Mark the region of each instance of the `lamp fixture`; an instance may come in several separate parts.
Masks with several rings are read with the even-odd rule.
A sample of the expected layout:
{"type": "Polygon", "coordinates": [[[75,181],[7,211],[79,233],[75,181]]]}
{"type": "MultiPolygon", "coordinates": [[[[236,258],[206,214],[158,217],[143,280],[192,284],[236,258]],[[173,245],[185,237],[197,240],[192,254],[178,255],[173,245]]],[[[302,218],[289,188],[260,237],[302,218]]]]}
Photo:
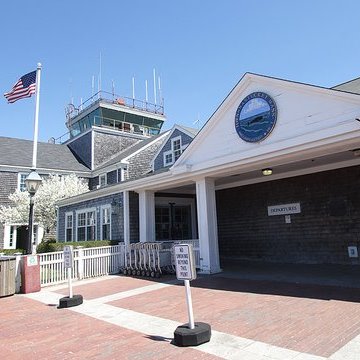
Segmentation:
{"type": "Polygon", "coordinates": [[[25,182],[27,190],[31,196],[35,195],[42,181],[42,179],[41,178],[37,172],[33,170],[27,177],[25,180],[25,182]]]}
{"type": "Polygon", "coordinates": [[[262,169],[262,173],[265,177],[266,176],[272,175],[272,171],[273,172],[271,168],[264,168],[266,169],[262,169]]]}

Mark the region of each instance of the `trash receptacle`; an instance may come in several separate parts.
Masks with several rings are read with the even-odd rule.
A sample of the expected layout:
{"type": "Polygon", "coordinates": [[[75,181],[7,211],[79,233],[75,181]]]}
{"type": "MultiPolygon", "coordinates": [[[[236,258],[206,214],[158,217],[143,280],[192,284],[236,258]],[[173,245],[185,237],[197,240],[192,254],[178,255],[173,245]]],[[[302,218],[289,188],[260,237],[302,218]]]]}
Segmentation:
{"type": "Polygon", "coordinates": [[[2,256],[4,257],[0,257],[0,297],[8,296],[11,295],[15,294],[15,276],[16,262],[16,258],[14,257],[8,257],[2,256]]]}

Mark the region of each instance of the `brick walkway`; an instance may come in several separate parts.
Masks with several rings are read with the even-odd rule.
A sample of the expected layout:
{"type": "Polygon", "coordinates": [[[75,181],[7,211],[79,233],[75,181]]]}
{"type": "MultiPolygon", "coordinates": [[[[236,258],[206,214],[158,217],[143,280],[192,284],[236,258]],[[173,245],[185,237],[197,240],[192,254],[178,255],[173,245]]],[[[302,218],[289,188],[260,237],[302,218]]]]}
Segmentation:
{"type": "Polygon", "coordinates": [[[93,281],[75,282],[74,293],[83,295],[85,304],[69,309],[57,309],[58,299],[67,294],[67,288],[63,286],[43,289],[40,293],[13,296],[0,299],[0,359],[186,359],[215,359],[219,358],[249,360],[294,359],[299,360],[334,359],[360,360],[360,289],[329,286],[294,284],[283,282],[236,279],[220,275],[200,278],[191,283],[195,320],[210,323],[213,332],[211,342],[194,348],[178,348],[170,343],[176,326],[187,322],[187,315],[184,286],[170,278],[155,281],[118,276],[107,277],[93,281]]]}

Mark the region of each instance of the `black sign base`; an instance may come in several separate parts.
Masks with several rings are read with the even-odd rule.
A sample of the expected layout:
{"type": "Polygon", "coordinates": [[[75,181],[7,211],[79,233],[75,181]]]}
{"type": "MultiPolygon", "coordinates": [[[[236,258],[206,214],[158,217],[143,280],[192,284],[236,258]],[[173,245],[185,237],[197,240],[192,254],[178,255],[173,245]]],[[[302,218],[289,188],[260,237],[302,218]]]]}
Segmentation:
{"type": "Polygon", "coordinates": [[[192,346],[196,346],[210,341],[211,335],[211,328],[209,324],[200,322],[195,322],[195,329],[190,329],[187,324],[182,325],[177,327],[174,333],[174,344],[180,347],[192,346]]]}
{"type": "Polygon", "coordinates": [[[77,306],[83,303],[83,299],[82,295],[73,295],[73,296],[71,299],[69,296],[61,298],[60,297],[58,309],[59,308],[65,308],[77,306]]]}

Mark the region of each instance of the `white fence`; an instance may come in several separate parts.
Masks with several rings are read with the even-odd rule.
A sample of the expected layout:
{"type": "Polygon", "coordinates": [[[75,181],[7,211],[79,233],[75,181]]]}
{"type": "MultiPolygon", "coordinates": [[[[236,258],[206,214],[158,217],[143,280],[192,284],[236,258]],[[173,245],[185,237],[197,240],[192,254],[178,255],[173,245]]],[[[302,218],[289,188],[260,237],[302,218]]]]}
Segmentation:
{"type": "MultiPolygon", "coordinates": [[[[109,246],[93,248],[82,248],[74,249],[74,259],[72,275],[72,279],[82,279],[118,273],[124,265],[124,245],[117,245],[113,246],[109,246]]],[[[49,253],[39,254],[40,258],[40,274],[41,286],[52,285],[62,283],[67,280],[67,271],[64,267],[63,252],[53,252],[49,253]]]]}
{"type": "MultiPolygon", "coordinates": [[[[119,245],[91,248],[79,248],[73,250],[74,259],[72,273],[72,278],[78,280],[106,275],[119,273],[124,266],[125,256],[125,246],[123,243],[119,245]]],[[[63,251],[60,252],[56,252],[39,254],[40,260],[40,276],[41,286],[53,285],[63,283],[67,281],[67,271],[64,267],[63,251]]],[[[187,243],[193,245],[196,267],[200,269],[200,257],[199,240],[166,241],[162,242],[163,251],[171,251],[172,245],[180,243],[187,243]]]]}

